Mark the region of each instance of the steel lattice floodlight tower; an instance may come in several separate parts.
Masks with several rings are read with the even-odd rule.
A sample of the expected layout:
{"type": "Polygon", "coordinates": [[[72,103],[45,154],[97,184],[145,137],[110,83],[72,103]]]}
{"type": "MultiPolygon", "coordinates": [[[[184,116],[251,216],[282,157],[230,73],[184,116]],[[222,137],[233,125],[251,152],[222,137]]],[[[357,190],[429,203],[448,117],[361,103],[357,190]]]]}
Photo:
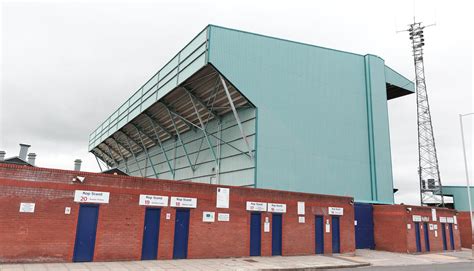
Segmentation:
{"type": "Polygon", "coordinates": [[[434,137],[425,79],[423,56],[424,36],[423,32],[425,27],[421,22],[415,22],[409,26],[408,30],[412,46],[415,68],[416,80],[417,102],[418,138],[419,164],[420,191],[421,201],[421,205],[427,205],[444,206],[444,199],[442,195],[442,188],[434,137]]]}

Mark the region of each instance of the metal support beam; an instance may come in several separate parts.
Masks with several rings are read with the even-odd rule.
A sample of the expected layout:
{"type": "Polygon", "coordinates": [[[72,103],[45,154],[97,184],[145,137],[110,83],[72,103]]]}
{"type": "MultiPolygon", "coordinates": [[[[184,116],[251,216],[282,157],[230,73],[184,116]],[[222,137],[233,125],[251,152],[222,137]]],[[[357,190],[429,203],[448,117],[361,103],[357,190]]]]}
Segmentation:
{"type": "Polygon", "coordinates": [[[190,89],[186,88],[187,87],[182,87],[186,92],[192,101],[193,98],[198,103],[204,108],[208,111],[207,112],[213,116],[213,118],[218,118],[218,113],[213,110],[207,107],[207,105],[200,99],[193,94],[190,89]]]}
{"type": "Polygon", "coordinates": [[[120,150],[120,146],[118,142],[115,138],[111,137],[110,139],[116,144],[118,152],[120,155],[124,164],[126,171],[127,175],[129,173],[128,164],[127,165],[128,159],[126,159],[120,150]]]}
{"type": "Polygon", "coordinates": [[[121,131],[124,136],[125,134],[125,138],[127,142],[128,147],[129,145],[130,151],[131,153],[134,158],[135,162],[136,163],[138,168],[140,172],[140,174],[143,178],[144,177],[143,173],[141,169],[135,154],[133,151],[132,147],[131,146],[129,137],[123,132],[121,131]]]}
{"type": "Polygon", "coordinates": [[[145,112],[141,113],[147,117],[147,118],[151,120],[152,123],[158,127],[164,132],[171,138],[173,137],[173,136],[170,131],[168,131],[162,124],[161,125],[157,119],[152,117],[152,116],[145,112]]]}
{"type": "Polygon", "coordinates": [[[152,161],[150,156],[149,155],[148,150],[145,145],[142,138],[141,134],[143,133],[144,134],[138,126],[138,125],[131,123],[130,124],[136,129],[136,133],[137,132],[141,143],[146,156],[149,162],[155,176],[155,178],[157,178],[159,177],[157,172],[156,171],[155,167],[152,161]]]}
{"type": "Polygon", "coordinates": [[[201,125],[202,131],[203,132],[209,146],[211,152],[216,163],[216,166],[218,166],[218,163],[216,155],[210,140],[207,133],[206,128],[199,113],[196,105],[194,101],[194,98],[190,92],[188,92],[189,97],[192,103],[195,113],[197,116],[201,125]]]}
{"type": "Polygon", "coordinates": [[[234,116],[236,120],[241,133],[241,135],[245,142],[248,149],[249,156],[252,158],[253,158],[253,154],[249,143],[244,131],[239,117],[233,102],[232,98],[225,82],[224,78],[219,74],[220,79],[223,86],[228,99],[229,103],[231,106],[234,116]]]}
{"type": "Polygon", "coordinates": [[[145,115],[149,120],[150,122],[157,139],[157,142],[161,149],[162,153],[163,153],[168,165],[171,172],[174,177],[174,170],[171,165],[171,163],[163,146],[162,142],[160,138],[157,130],[156,125],[152,118],[146,114],[145,115]]]}
{"type": "MultiPolygon", "coordinates": [[[[252,156],[247,153],[249,152],[245,152],[241,150],[224,140],[212,134],[207,134],[210,136],[218,140],[235,150],[250,157],[251,158],[252,156]]],[[[183,118],[182,120],[185,122],[191,123],[189,124],[192,125],[196,128],[200,130],[202,129],[198,126],[187,120],[183,118]]],[[[179,115],[175,115],[175,116],[180,117],[179,115]]],[[[172,111],[171,114],[173,114],[172,111]]]]}
{"type": "Polygon", "coordinates": [[[102,160],[106,163],[107,167],[109,167],[109,163],[111,163],[115,160],[112,158],[97,146],[98,147],[94,148],[95,152],[100,152],[97,154],[101,157],[101,161],[102,160]],[[104,159],[105,157],[105,161],[104,159]]]}
{"type": "MultiPolygon", "coordinates": [[[[142,146],[134,140],[126,133],[122,130],[119,130],[125,137],[126,138],[128,143],[131,143],[128,141],[131,141],[132,142],[143,150],[142,146]]],[[[131,152],[133,153],[133,150],[130,144],[128,144],[131,152]]]]}
{"type": "Polygon", "coordinates": [[[95,157],[98,164],[99,168],[101,172],[103,171],[98,158],[96,154],[93,152],[92,152],[94,156],[95,157]]]}
{"type": "MultiPolygon", "coordinates": [[[[180,119],[187,119],[184,117],[180,114],[175,111],[168,105],[162,101],[161,102],[162,106],[164,106],[167,111],[172,113],[180,117],[180,119]]],[[[189,124],[190,121],[186,122],[185,123],[188,127],[190,130],[194,130],[194,129],[193,125],[189,124]]],[[[176,127],[175,122],[174,124],[175,129],[176,127]]],[[[174,122],[174,120],[172,121],[174,122]]]]}
{"type": "Polygon", "coordinates": [[[192,170],[194,173],[195,169],[194,166],[192,164],[190,159],[186,148],[183,141],[182,140],[179,132],[175,123],[175,121],[173,115],[174,114],[171,110],[166,107],[167,110],[170,118],[172,122],[174,128],[176,132],[178,139],[179,140],[181,145],[183,148],[185,155],[192,170]]]}
{"type": "Polygon", "coordinates": [[[106,141],[105,139],[102,143],[107,147],[107,150],[109,155],[112,159],[115,165],[116,168],[118,166],[118,162],[114,157],[114,152],[117,156],[118,153],[106,143],[106,141]]]}

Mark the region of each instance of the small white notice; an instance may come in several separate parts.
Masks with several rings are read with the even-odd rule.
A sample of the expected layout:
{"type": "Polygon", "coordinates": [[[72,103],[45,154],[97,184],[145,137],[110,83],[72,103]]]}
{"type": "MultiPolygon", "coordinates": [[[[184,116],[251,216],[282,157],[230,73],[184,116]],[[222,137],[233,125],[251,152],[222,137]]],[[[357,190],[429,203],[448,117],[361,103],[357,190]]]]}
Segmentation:
{"type": "Polygon", "coordinates": [[[446,223],[446,217],[439,217],[439,221],[442,223],[446,223]]]}
{"type": "Polygon", "coordinates": [[[20,203],[20,207],[19,212],[26,213],[34,213],[35,207],[35,203],[22,203],[24,202],[20,203]]]}
{"type": "Polygon", "coordinates": [[[150,206],[168,206],[168,196],[149,195],[145,195],[141,194],[139,198],[139,205],[150,206]]]}
{"type": "Polygon", "coordinates": [[[171,197],[170,205],[171,207],[190,208],[197,208],[197,198],[176,197],[175,197],[171,197]]]}
{"type": "Polygon", "coordinates": [[[264,232],[270,232],[270,223],[268,222],[264,222],[264,232]]]}
{"type": "Polygon", "coordinates": [[[170,213],[166,213],[166,219],[169,220],[170,220],[171,216],[171,214],[170,213]]]}
{"type": "Polygon", "coordinates": [[[303,216],[299,216],[298,218],[298,222],[301,223],[305,223],[305,217],[303,216]]]}
{"type": "Polygon", "coordinates": [[[422,220],[421,216],[419,215],[413,215],[412,217],[412,221],[417,222],[421,222],[422,220]]]}
{"type": "Polygon", "coordinates": [[[453,218],[454,220],[454,224],[457,224],[457,217],[455,215],[453,218]]]}
{"type": "Polygon", "coordinates": [[[435,237],[438,237],[438,234],[436,229],[434,232],[435,233],[435,237]]]}
{"type": "Polygon", "coordinates": [[[203,212],[203,222],[215,222],[215,212],[203,212]]]}
{"type": "Polygon", "coordinates": [[[429,224],[429,230],[434,230],[434,225],[433,224],[429,224]]]}
{"type": "Polygon", "coordinates": [[[411,224],[408,223],[407,225],[407,229],[410,230],[411,228],[411,224]]]}
{"type": "Polygon", "coordinates": [[[325,232],[328,233],[330,232],[330,227],[329,220],[327,220],[325,226],[325,232]]]}
{"type": "Polygon", "coordinates": [[[219,208],[229,208],[229,201],[230,189],[228,188],[217,188],[216,207],[219,208]]]}
{"type": "Polygon", "coordinates": [[[436,224],[433,225],[434,230],[437,230],[438,229],[438,225],[436,224]]]}
{"type": "Polygon", "coordinates": [[[427,216],[423,216],[422,219],[423,222],[429,222],[429,217],[427,216]]]}
{"type": "Polygon", "coordinates": [[[451,223],[450,224],[454,223],[454,218],[452,217],[447,217],[446,220],[447,218],[447,223],[451,223]]]}
{"type": "Polygon", "coordinates": [[[268,203],[268,212],[281,213],[286,213],[286,204],[274,203],[268,203]]]}
{"type": "Polygon", "coordinates": [[[457,224],[456,226],[455,224],[455,230],[459,229],[458,228],[457,224]]]}
{"type": "Polygon", "coordinates": [[[337,207],[328,207],[328,211],[329,215],[337,215],[342,216],[343,214],[343,208],[337,207]]]}
{"type": "Polygon", "coordinates": [[[431,211],[432,217],[432,221],[436,222],[437,220],[436,209],[432,208],[431,211]]]}
{"type": "Polygon", "coordinates": [[[75,190],[74,202],[87,203],[109,203],[109,197],[110,193],[109,192],[91,191],[75,190]]]}
{"type": "Polygon", "coordinates": [[[71,212],[71,207],[65,207],[65,214],[69,215],[71,212]]]}
{"type": "Polygon", "coordinates": [[[230,221],[230,214],[228,213],[218,213],[218,221],[221,221],[226,222],[230,221]]]}
{"type": "Polygon", "coordinates": [[[305,215],[305,202],[297,202],[297,214],[300,215],[305,215]]]}
{"type": "Polygon", "coordinates": [[[249,211],[261,211],[265,212],[267,209],[267,203],[259,202],[253,202],[247,201],[246,204],[246,210],[249,211]]]}

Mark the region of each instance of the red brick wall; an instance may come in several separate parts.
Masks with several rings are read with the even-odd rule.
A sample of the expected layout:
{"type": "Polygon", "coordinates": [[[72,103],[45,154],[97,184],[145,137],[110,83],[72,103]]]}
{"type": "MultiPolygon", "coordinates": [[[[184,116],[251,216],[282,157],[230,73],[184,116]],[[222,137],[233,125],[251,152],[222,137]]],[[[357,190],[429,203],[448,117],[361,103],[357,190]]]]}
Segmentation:
{"type": "Polygon", "coordinates": [[[472,247],[472,241],[474,236],[472,234],[472,227],[471,220],[469,212],[459,212],[459,214],[457,218],[459,226],[460,231],[461,243],[462,247],[471,249],[472,247]]]}
{"type": "MultiPolygon", "coordinates": [[[[205,184],[139,178],[80,172],[6,165],[0,165],[0,262],[57,261],[72,261],[79,205],[73,201],[74,190],[89,190],[110,192],[109,204],[101,204],[99,208],[99,217],[94,255],[94,261],[131,260],[140,260],[141,254],[145,207],[138,204],[140,194],[147,194],[169,196],[194,197],[198,199],[197,208],[190,211],[190,225],[188,249],[188,258],[243,257],[249,255],[250,213],[245,210],[246,201],[270,202],[287,204],[287,213],[283,214],[283,230],[282,251],[283,255],[298,255],[313,254],[315,250],[314,219],[315,214],[321,214],[330,220],[327,210],[327,206],[344,207],[344,215],[340,218],[341,244],[341,253],[347,253],[355,250],[353,205],[349,204],[352,198],[237,187],[230,187],[230,209],[219,209],[215,207],[217,186],[205,184]],[[306,209],[306,223],[298,224],[297,201],[304,201],[306,209]],[[19,213],[20,202],[36,202],[35,213],[19,213]],[[216,222],[211,223],[202,222],[202,211],[216,211],[216,222]],[[230,222],[217,222],[217,212],[230,213],[230,222]],[[86,177],[84,184],[70,181],[77,175],[86,177]],[[71,207],[71,215],[64,214],[65,207],[71,207]]],[[[175,209],[171,207],[161,207],[161,213],[158,252],[158,259],[171,259],[173,252],[175,209]],[[167,212],[171,214],[171,219],[166,219],[167,212]]],[[[263,222],[266,216],[271,221],[271,213],[263,212],[262,217],[262,256],[271,255],[271,232],[263,232],[263,222]]],[[[331,254],[331,233],[325,233],[325,253],[331,254]]]]}
{"type": "MultiPolygon", "coordinates": [[[[422,252],[426,252],[424,232],[428,230],[430,245],[430,252],[443,251],[441,227],[439,217],[452,217],[456,215],[456,211],[442,208],[436,208],[437,212],[437,222],[432,221],[431,207],[427,207],[400,205],[376,205],[374,208],[374,221],[376,249],[397,252],[401,252],[416,253],[416,243],[415,224],[412,218],[413,215],[419,215],[423,217],[429,217],[428,229],[425,228],[423,222],[420,222],[420,234],[421,248],[422,252]],[[437,230],[429,230],[429,224],[437,225],[437,230]],[[407,208],[411,208],[411,211],[407,212],[407,208]],[[409,230],[407,224],[411,227],[409,230]],[[437,231],[437,236],[435,235],[435,231],[437,231]]],[[[457,225],[453,225],[454,242],[456,250],[460,250],[461,246],[460,241],[460,232],[457,225]]],[[[449,231],[447,228],[446,234],[448,250],[450,250],[450,238],[449,231]]]]}

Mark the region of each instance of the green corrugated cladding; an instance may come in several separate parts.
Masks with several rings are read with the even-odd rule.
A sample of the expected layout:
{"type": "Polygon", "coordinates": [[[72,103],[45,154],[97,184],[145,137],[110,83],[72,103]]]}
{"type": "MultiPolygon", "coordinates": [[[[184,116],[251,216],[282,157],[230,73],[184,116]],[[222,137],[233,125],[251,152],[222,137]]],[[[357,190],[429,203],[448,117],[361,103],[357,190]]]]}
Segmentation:
{"type": "Polygon", "coordinates": [[[258,108],[258,133],[256,187],[295,191],[354,196],[357,201],[368,202],[393,203],[393,187],[386,89],[387,72],[392,84],[411,90],[407,80],[385,66],[383,59],[372,55],[360,55],[299,43],[214,26],[210,26],[208,60],[258,108]]]}
{"type": "Polygon", "coordinates": [[[415,92],[415,87],[414,83],[387,66],[385,66],[385,78],[387,83],[397,86],[401,88],[406,89],[412,92],[415,92]]]}
{"type": "MultiPolygon", "coordinates": [[[[443,186],[442,189],[444,195],[452,195],[454,200],[454,208],[459,211],[469,211],[469,206],[467,188],[466,186],[443,186]]],[[[474,187],[470,185],[471,201],[471,205],[474,210],[474,187]]]]}

